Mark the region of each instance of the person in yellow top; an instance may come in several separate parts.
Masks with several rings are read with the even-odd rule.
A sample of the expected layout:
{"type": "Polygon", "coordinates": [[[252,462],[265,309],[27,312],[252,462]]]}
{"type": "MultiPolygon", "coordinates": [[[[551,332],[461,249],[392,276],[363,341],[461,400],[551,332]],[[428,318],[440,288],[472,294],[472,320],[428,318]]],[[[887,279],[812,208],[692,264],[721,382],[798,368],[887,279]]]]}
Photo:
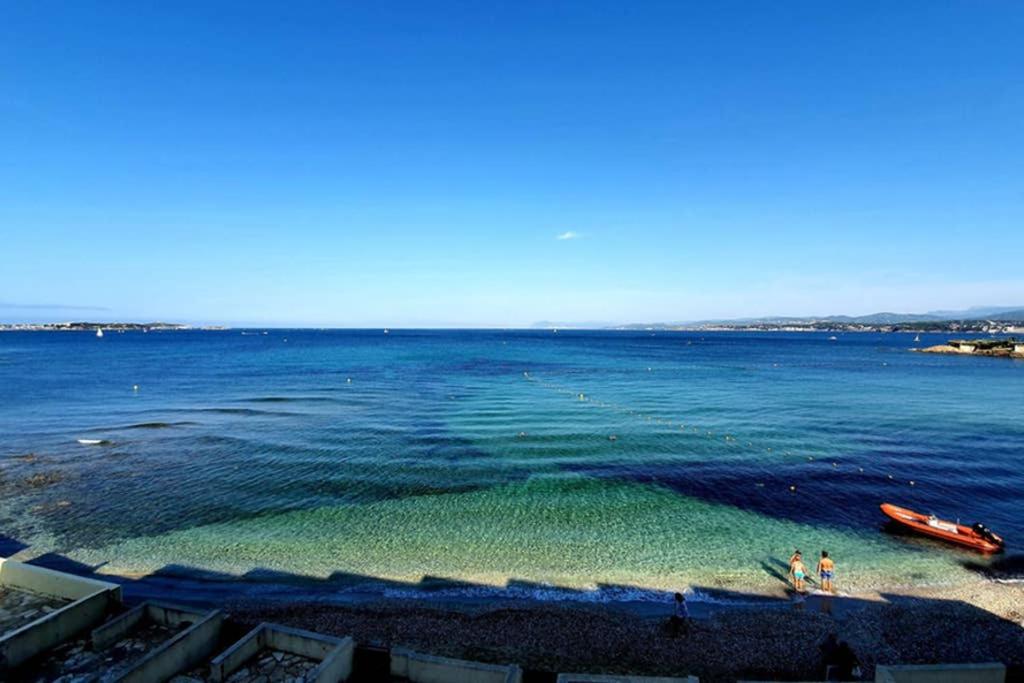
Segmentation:
{"type": "Polygon", "coordinates": [[[822,589],[830,592],[834,591],[833,583],[835,567],[834,562],[829,556],[828,551],[822,550],[820,559],[817,566],[817,571],[821,579],[821,585],[822,589]]]}

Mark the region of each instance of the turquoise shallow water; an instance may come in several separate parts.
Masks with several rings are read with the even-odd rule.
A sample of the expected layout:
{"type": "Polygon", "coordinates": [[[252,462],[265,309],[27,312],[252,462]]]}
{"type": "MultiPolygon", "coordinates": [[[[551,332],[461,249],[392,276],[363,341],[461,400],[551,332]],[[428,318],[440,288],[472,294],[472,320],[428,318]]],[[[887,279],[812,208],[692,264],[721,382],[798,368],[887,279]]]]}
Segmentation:
{"type": "Polygon", "coordinates": [[[173,567],[232,577],[390,581],[389,591],[427,583],[470,592],[494,586],[554,595],[547,587],[591,590],[599,599],[688,586],[764,589],[778,586],[791,548],[830,549],[838,561],[842,586],[850,589],[965,580],[972,554],[885,532],[877,505],[886,500],[968,521],[983,520],[1010,540],[1024,538],[1024,413],[1024,362],[911,354],[911,335],[728,334],[514,331],[271,331],[254,334],[235,331],[140,334],[14,333],[0,335],[0,541],[13,549],[25,545],[119,573],[149,572],[173,567]],[[101,446],[80,446],[78,438],[102,439],[101,446]]]}

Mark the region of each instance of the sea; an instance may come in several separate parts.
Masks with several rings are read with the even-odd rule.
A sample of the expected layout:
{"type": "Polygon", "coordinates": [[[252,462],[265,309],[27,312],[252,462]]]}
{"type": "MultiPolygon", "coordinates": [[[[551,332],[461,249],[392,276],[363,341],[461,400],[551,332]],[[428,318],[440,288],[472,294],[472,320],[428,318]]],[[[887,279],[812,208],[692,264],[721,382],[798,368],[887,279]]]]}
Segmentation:
{"type": "Polygon", "coordinates": [[[289,587],[291,594],[360,591],[390,596],[430,594],[608,601],[662,598],[668,591],[755,593],[784,586],[789,555],[799,547],[811,561],[824,548],[835,558],[839,590],[854,592],[912,585],[947,585],[992,576],[1024,547],[1024,361],[914,353],[912,349],[947,341],[947,335],[839,333],[516,330],[389,330],[233,329],[174,331],[0,333],[0,554],[56,559],[110,576],[289,587]],[[981,521],[1007,539],[1008,554],[991,558],[891,530],[878,508],[883,501],[965,522],[981,521]]]}

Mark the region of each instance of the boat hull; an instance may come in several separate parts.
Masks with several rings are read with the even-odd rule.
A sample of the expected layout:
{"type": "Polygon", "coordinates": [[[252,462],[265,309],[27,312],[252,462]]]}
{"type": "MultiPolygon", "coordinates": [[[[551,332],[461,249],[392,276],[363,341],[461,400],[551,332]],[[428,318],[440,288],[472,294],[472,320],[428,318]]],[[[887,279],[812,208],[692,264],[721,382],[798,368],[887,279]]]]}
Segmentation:
{"type": "Polygon", "coordinates": [[[963,525],[937,520],[942,524],[942,528],[936,527],[929,524],[929,516],[911,510],[887,503],[883,503],[880,508],[884,514],[902,527],[924,535],[988,554],[1002,552],[1003,544],[993,542],[979,535],[971,528],[963,525]]]}

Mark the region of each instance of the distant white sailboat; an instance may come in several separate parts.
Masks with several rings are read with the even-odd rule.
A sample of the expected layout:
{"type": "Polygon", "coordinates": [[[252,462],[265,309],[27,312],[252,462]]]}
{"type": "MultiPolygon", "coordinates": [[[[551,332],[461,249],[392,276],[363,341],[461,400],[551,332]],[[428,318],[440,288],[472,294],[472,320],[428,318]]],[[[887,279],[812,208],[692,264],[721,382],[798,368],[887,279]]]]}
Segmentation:
{"type": "Polygon", "coordinates": [[[102,338],[104,335],[102,328],[97,328],[96,335],[98,338],[102,338]]]}
{"type": "Polygon", "coordinates": [[[383,334],[389,334],[389,330],[388,328],[384,328],[383,332],[385,333],[383,334]]]}
{"type": "Polygon", "coordinates": [[[921,335],[917,334],[914,339],[915,344],[916,343],[920,342],[920,336],[921,335]]]}

